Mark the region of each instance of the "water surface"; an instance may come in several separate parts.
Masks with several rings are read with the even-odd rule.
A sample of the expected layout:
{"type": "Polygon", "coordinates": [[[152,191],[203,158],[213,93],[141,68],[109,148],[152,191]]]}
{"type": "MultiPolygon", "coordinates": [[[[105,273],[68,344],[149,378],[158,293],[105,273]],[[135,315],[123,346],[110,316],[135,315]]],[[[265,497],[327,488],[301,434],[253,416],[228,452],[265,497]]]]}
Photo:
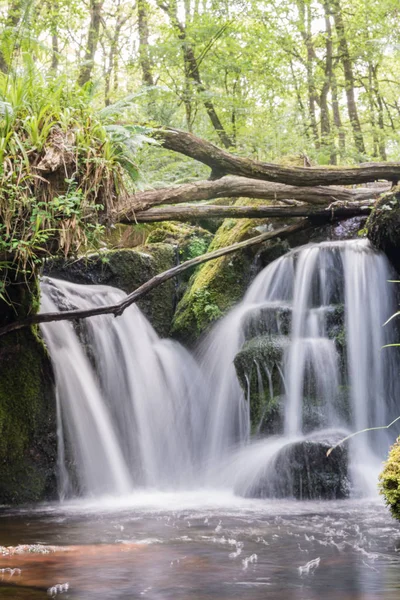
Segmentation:
{"type": "Polygon", "coordinates": [[[284,501],[244,500],[229,494],[206,491],[189,493],[139,493],[123,500],[90,501],[15,510],[3,509],[0,518],[0,545],[36,544],[58,546],[60,550],[46,554],[32,552],[10,556],[0,556],[0,569],[9,569],[0,575],[0,597],[37,600],[56,595],[66,600],[130,600],[134,598],[193,600],[252,599],[289,600],[398,600],[400,595],[400,528],[379,501],[304,502],[284,501]],[[68,583],[68,591],[54,586],[68,583]]]}

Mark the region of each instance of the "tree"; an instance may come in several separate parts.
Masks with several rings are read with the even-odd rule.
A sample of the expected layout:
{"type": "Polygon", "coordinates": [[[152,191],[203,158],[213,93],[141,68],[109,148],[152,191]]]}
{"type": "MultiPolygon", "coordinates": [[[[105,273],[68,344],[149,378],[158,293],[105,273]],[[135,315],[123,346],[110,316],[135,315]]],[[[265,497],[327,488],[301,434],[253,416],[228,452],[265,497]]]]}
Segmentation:
{"type": "Polygon", "coordinates": [[[85,50],[83,63],[82,63],[78,77],[78,83],[81,87],[90,81],[95,62],[95,54],[98,46],[100,30],[102,10],[104,2],[104,0],[90,0],[90,20],[87,35],[87,41],[85,50]]]}

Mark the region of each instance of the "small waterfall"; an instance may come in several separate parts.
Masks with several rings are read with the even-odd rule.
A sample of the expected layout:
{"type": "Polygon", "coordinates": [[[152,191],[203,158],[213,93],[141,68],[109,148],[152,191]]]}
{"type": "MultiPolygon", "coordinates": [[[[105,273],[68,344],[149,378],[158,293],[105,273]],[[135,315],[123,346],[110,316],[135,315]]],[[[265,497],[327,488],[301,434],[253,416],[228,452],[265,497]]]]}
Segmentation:
{"type": "MultiPolygon", "coordinates": [[[[394,338],[394,324],[381,327],[395,309],[394,285],[387,282],[392,277],[387,258],[373,250],[366,240],[312,244],[293,250],[266,267],[256,278],[240,304],[215,326],[199,347],[196,359],[175,341],[161,340],[136,305],[129,308],[121,317],[97,316],[73,325],[66,321],[41,326],[54,366],[58,394],[60,487],[66,495],[126,494],[139,487],[165,489],[194,488],[205,485],[231,488],[246,496],[266,474],[266,466],[276,463],[277,470],[286,464],[276,457],[289,448],[299,448],[303,440],[335,440],[349,432],[388,423],[397,413],[399,382],[397,373],[398,351],[380,349],[394,338]],[[259,408],[253,406],[253,396],[260,402],[259,408]],[[237,368],[241,359],[243,378],[237,368]]],[[[118,302],[126,294],[110,287],[78,285],[45,278],[42,284],[42,311],[99,306],[118,302]]],[[[379,432],[356,436],[349,451],[355,485],[367,488],[361,472],[382,460],[394,432],[379,432]]],[[[374,488],[376,480],[368,474],[368,478],[374,488]]]]}
{"type": "MultiPolygon", "coordinates": [[[[382,326],[395,309],[395,287],[388,281],[394,277],[385,255],[375,252],[366,239],[308,245],[294,250],[269,265],[258,275],[240,304],[219,324],[205,341],[206,357],[203,361],[210,375],[210,384],[218,410],[213,429],[213,452],[218,442],[220,450],[225,442],[226,475],[226,484],[244,486],[243,478],[253,480],[265,470],[265,456],[275,457],[278,451],[289,444],[311,436],[310,426],[302,422],[310,401],[318,403],[319,420],[312,429],[317,433],[329,428],[331,439],[336,440],[351,432],[386,424],[399,414],[398,394],[399,390],[398,365],[399,357],[396,349],[382,350],[383,345],[395,340],[393,326],[382,326]],[[250,424],[245,394],[237,386],[233,361],[246,342],[250,351],[251,339],[265,339],[272,344],[281,339],[283,333],[288,340],[277,368],[280,373],[276,389],[269,391],[269,400],[278,395],[283,406],[283,430],[279,439],[267,439],[257,443],[257,452],[250,448],[232,454],[228,450],[235,440],[233,424],[239,421],[242,445],[249,440],[250,424]],[[338,314],[342,323],[340,334],[335,337],[333,322],[338,314]],[[232,438],[219,436],[228,424],[232,438]],[[282,322],[289,321],[284,332],[282,322]]],[[[359,487],[376,489],[376,473],[396,432],[368,432],[353,439],[349,450],[354,481],[359,487]],[[359,477],[364,469],[366,477],[359,477]]],[[[245,374],[247,382],[251,381],[252,363],[245,374]]],[[[257,393],[260,386],[258,375],[253,383],[257,393]]],[[[271,389],[270,376],[265,387],[271,389]]],[[[272,368],[266,359],[265,369],[272,368]]]]}
{"type": "MultiPolygon", "coordinates": [[[[204,416],[199,396],[201,380],[198,368],[192,357],[176,342],[160,339],[137,307],[132,305],[119,320],[109,315],[95,317],[80,323],[77,330],[68,321],[43,325],[42,329],[54,365],[60,409],[59,438],[62,449],[65,440],[67,453],[71,459],[76,491],[85,494],[127,493],[140,486],[172,487],[191,486],[201,461],[203,448],[204,416]]],[[[126,295],[119,290],[103,286],[84,286],[46,278],[42,284],[42,311],[105,305],[119,302],[126,295]]],[[[60,487],[71,491],[71,484],[65,481],[65,466],[60,487]]]]}

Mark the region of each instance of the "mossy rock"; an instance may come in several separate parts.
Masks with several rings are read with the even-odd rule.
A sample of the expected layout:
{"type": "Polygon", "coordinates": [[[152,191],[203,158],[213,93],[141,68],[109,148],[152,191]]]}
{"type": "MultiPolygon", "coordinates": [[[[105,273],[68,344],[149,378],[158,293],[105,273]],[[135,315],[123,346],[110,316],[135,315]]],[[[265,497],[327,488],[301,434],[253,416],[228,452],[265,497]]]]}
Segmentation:
{"type": "Polygon", "coordinates": [[[166,243],[178,246],[180,259],[182,262],[198,256],[206,252],[213,238],[213,234],[202,228],[184,223],[172,222],[160,223],[153,227],[146,240],[146,244],[162,243],[166,243]]]}
{"type": "Polygon", "coordinates": [[[241,386],[250,404],[250,420],[253,433],[275,434],[283,430],[283,403],[280,395],[281,387],[281,378],[278,367],[282,362],[284,352],[289,342],[287,338],[283,337],[265,335],[256,337],[245,344],[234,360],[235,369],[241,386]],[[250,396],[248,389],[250,385],[250,396]]]}
{"type": "Polygon", "coordinates": [[[392,447],[389,453],[388,459],[385,463],[382,473],[380,475],[380,491],[389,507],[394,518],[400,521],[400,436],[392,447]]]}
{"type": "MultiPolygon", "coordinates": [[[[156,275],[175,266],[177,261],[176,248],[170,244],[156,243],[133,249],[110,250],[73,261],[56,260],[47,264],[45,272],[49,276],[66,280],[71,282],[83,284],[110,285],[129,293],[156,275]]],[[[167,336],[170,328],[175,306],[175,282],[171,279],[155,289],[140,300],[137,304],[150,321],[160,336],[167,336]]]]}
{"type": "MultiPolygon", "coordinates": [[[[206,263],[199,267],[191,278],[187,291],[178,305],[174,318],[172,330],[172,335],[184,343],[192,344],[208,329],[211,324],[225,314],[235,304],[242,298],[250,282],[265,264],[261,264],[257,257],[261,247],[251,247],[206,263]]],[[[255,219],[225,219],[222,225],[218,230],[210,246],[209,251],[216,250],[253,237],[267,230],[282,227],[282,222],[255,219]]],[[[240,206],[264,204],[267,201],[260,201],[239,199],[235,204],[240,206]]],[[[272,261],[278,257],[276,253],[270,257],[272,261]]],[[[277,254],[287,251],[286,247],[277,254]]]]}
{"type": "MultiPolygon", "coordinates": [[[[37,330],[27,328],[0,337],[0,504],[19,504],[55,498],[56,494],[56,472],[57,452],[56,429],[56,405],[53,374],[50,359],[37,330]]],[[[23,299],[23,303],[16,303],[12,309],[9,305],[0,302],[0,325],[36,312],[39,302],[38,288],[36,282],[29,281],[29,286],[20,281],[13,285],[9,285],[7,291],[9,297],[23,299]]]]}
{"type": "MultiPolygon", "coordinates": [[[[206,253],[214,237],[212,233],[200,227],[184,223],[174,222],[163,222],[154,226],[146,241],[147,244],[160,243],[166,243],[171,244],[176,247],[177,259],[182,263],[206,253]]],[[[192,267],[184,272],[175,279],[176,285],[176,301],[178,302],[183,296],[187,288],[188,283],[196,268],[192,267]]]]}
{"type": "Polygon", "coordinates": [[[400,272],[400,187],[396,187],[389,192],[385,194],[379,199],[367,221],[367,235],[373,245],[379,250],[383,251],[388,257],[397,271],[400,272]]]}
{"type": "MultiPolygon", "coordinates": [[[[284,354],[290,342],[288,337],[276,335],[260,335],[246,342],[234,359],[234,363],[238,379],[245,395],[249,399],[251,428],[253,433],[261,434],[282,434],[284,429],[284,419],[286,398],[283,394],[282,372],[284,354]]],[[[329,426],[329,415],[316,390],[311,377],[304,393],[302,408],[302,428],[304,433],[308,433],[320,428],[329,426]]],[[[337,417],[343,425],[351,423],[351,412],[349,400],[349,392],[347,386],[342,386],[336,399],[335,408],[337,417]]],[[[332,316],[337,311],[332,308],[332,316]]]]}

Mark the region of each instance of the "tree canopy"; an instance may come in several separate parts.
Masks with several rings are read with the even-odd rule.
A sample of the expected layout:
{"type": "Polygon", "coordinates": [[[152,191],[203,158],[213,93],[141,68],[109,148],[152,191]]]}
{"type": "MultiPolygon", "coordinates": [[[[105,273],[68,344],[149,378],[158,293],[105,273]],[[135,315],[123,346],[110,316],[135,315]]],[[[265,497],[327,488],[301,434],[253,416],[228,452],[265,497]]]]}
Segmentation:
{"type": "Polygon", "coordinates": [[[334,185],[352,185],[380,179],[398,182],[400,167],[385,161],[398,161],[400,113],[400,9],[397,0],[101,0],[0,0],[0,264],[30,270],[48,254],[81,250],[97,244],[105,227],[118,215],[134,223],[136,210],[146,210],[157,204],[245,195],[257,198],[293,199],[323,205],[339,199],[354,201],[376,196],[371,191],[325,188],[334,185]],[[291,186],[326,186],[317,190],[278,188],[282,183],[291,186]]]}

